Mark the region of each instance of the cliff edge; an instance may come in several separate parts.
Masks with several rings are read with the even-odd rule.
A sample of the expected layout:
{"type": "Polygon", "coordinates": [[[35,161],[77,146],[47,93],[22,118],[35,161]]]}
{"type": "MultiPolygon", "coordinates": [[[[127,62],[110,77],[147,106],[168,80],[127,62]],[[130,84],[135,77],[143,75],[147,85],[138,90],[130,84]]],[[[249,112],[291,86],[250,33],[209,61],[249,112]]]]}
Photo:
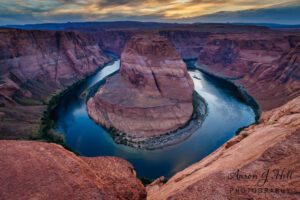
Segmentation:
{"type": "Polygon", "coordinates": [[[257,125],[253,125],[245,129],[236,137],[230,140],[217,150],[202,160],[196,163],[173,176],[166,184],[159,183],[148,186],[148,200],[178,199],[182,200],[187,199],[191,200],[212,199],[271,199],[297,199],[300,191],[299,179],[300,165],[300,146],[300,96],[278,108],[264,113],[257,125]]]}
{"type": "Polygon", "coordinates": [[[80,157],[58,145],[54,144],[28,141],[14,141],[0,140],[0,185],[0,199],[81,199],[127,199],[140,200],[146,198],[145,188],[137,178],[132,165],[126,161],[122,159],[114,157],[93,157],[95,158],[80,157]]]}

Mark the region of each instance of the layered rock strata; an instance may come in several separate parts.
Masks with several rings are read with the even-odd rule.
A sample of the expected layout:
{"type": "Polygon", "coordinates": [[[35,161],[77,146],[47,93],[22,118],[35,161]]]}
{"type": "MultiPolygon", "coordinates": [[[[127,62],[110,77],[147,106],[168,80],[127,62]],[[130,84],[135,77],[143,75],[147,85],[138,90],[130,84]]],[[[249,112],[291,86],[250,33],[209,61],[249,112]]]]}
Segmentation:
{"type": "Polygon", "coordinates": [[[210,72],[233,80],[238,84],[243,86],[256,100],[259,104],[262,110],[269,110],[279,106],[300,95],[300,36],[284,36],[284,33],[276,32],[271,32],[267,34],[260,33],[246,34],[218,34],[208,37],[203,48],[198,57],[198,62],[200,68],[210,72]]]}
{"type": "Polygon", "coordinates": [[[0,119],[0,134],[0,138],[12,139],[21,138],[30,138],[38,128],[43,111],[47,108],[45,105],[50,97],[66,88],[77,81],[94,72],[110,60],[103,52],[99,45],[87,34],[71,32],[47,31],[29,31],[9,29],[0,29],[0,119]]]}
{"type": "Polygon", "coordinates": [[[39,199],[48,200],[57,199],[76,199],[80,200],[85,199],[126,199],[141,200],[146,198],[146,194],[145,189],[141,182],[137,179],[132,165],[123,159],[112,157],[97,157],[93,158],[79,157],[58,145],[54,144],[38,142],[20,141],[12,141],[2,140],[0,143],[0,185],[0,199],[39,199]]]}
{"type": "Polygon", "coordinates": [[[186,66],[174,48],[167,39],[158,35],[150,34],[133,36],[126,45],[121,56],[121,63],[120,72],[107,80],[105,84],[99,90],[87,103],[88,113],[93,120],[107,128],[113,128],[125,133],[127,137],[141,141],[147,138],[164,134],[177,129],[182,126],[190,119],[193,112],[192,95],[194,88],[193,82],[187,71],[186,66]]]}

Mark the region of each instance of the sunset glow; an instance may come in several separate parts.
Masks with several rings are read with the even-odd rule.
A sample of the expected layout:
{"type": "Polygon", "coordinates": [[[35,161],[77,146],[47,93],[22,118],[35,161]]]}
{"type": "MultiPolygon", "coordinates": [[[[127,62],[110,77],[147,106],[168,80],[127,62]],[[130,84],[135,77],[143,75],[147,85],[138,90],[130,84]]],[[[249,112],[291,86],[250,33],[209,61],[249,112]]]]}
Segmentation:
{"type": "Polygon", "coordinates": [[[241,1],[235,0],[219,0],[215,1],[209,0],[146,0],[75,0],[46,0],[42,1],[34,0],[14,0],[12,1],[0,0],[0,18],[1,24],[13,24],[36,23],[55,22],[78,21],[128,20],[151,21],[165,21],[170,22],[185,19],[193,18],[222,11],[238,11],[252,9],[264,8],[276,5],[284,5],[294,1],[290,0],[266,0],[262,1],[254,0],[245,0],[241,1]]]}

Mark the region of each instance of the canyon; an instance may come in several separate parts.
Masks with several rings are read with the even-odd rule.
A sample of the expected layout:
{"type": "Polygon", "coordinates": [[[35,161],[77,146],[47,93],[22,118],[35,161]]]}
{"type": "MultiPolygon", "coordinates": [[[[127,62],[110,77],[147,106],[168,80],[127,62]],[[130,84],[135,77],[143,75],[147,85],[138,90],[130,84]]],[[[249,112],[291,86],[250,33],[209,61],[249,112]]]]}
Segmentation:
{"type": "Polygon", "coordinates": [[[145,35],[134,35],[127,43],[121,55],[121,62],[120,73],[109,78],[104,85],[100,87],[97,93],[87,103],[87,107],[90,117],[100,124],[107,128],[114,128],[118,131],[123,132],[128,142],[142,142],[152,137],[157,137],[175,130],[187,123],[191,117],[193,112],[193,93],[194,87],[192,79],[188,73],[185,65],[179,55],[166,38],[153,34],[145,35]]]}
{"type": "MultiPolygon", "coordinates": [[[[167,26],[162,25],[158,28],[148,28],[147,32],[159,34],[169,40],[183,59],[197,59],[198,68],[202,70],[225,78],[246,89],[257,101],[261,110],[261,117],[257,123],[244,129],[236,136],[204,159],[178,173],[165,183],[161,178],[147,186],[147,199],[239,199],[243,198],[286,199],[297,199],[299,194],[299,166],[300,90],[300,32],[296,30],[274,30],[263,27],[219,24],[193,24],[167,26]],[[285,181],[269,181],[263,187],[290,189],[284,193],[268,192],[263,194],[256,192],[239,193],[239,188],[256,188],[256,181],[251,180],[243,181],[228,178],[229,175],[236,172],[261,174],[267,169],[273,172],[277,169],[291,169],[294,173],[291,178],[285,181]]],[[[101,29],[78,29],[59,31],[49,31],[0,29],[0,139],[29,139],[38,138],[39,123],[51,97],[77,81],[94,72],[112,59],[103,52],[108,51],[120,55],[130,38],[142,31],[137,28],[113,28],[101,29]]],[[[2,140],[0,144],[1,152],[1,174],[0,179],[3,198],[22,196],[50,199],[55,195],[54,190],[59,189],[55,183],[64,185],[67,197],[74,197],[71,191],[77,191],[78,197],[86,198],[99,197],[105,199],[112,199],[111,195],[115,195],[119,198],[146,199],[145,189],[136,178],[131,165],[119,158],[82,158],[57,145],[38,142],[2,140]],[[47,168],[57,171],[57,177],[66,177],[67,183],[60,179],[55,181],[51,178],[55,173],[49,174],[40,169],[47,168]],[[22,188],[24,180],[32,184],[26,184],[26,189],[17,192],[8,188],[22,188]],[[28,171],[25,175],[19,171],[24,168],[28,171]],[[15,173],[24,175],[15,180],[15,173]],[[126,173],[114,174],[125,169],[126,173]],[[48,192],[43,197],[41,191],[48,192]],[[130,176],[130,184],[126,181],[130,176]],[[31,163],[34,159],[38,162],[31,163]],[[44,184],[39,184],[42,179],[44,184]],[[68,169],[73,167],[75,171],[68,169]]]]}

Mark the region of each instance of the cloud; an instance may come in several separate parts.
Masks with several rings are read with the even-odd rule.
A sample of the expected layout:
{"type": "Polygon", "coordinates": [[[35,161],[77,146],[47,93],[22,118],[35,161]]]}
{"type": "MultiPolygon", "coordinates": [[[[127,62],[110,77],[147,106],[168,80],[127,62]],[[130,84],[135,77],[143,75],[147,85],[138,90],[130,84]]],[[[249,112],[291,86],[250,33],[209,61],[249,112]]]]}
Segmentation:
{"type": "Polygon", "coordinates": [[[139,4],[139,1],[137,0],[132,0],[134,1],[130,0],[104,0],[99,2],[99,6],[115,6],[126,5],[130,5],[139,4]]]}
{"type": "Polygon", "coordinates": [[[0,24],[21,24],[30,23],[53,22],[76,21],[90,21],[113,20],[126,20],[155,21],[177,21],[179,20],[193,18],[222,11],[235,11],[267,7],[276,4],[291,2],[293,0],[242,0],[244,1],[236,0],[42,0],[44,1],[36,0],[0,0],[0,24]]]}

